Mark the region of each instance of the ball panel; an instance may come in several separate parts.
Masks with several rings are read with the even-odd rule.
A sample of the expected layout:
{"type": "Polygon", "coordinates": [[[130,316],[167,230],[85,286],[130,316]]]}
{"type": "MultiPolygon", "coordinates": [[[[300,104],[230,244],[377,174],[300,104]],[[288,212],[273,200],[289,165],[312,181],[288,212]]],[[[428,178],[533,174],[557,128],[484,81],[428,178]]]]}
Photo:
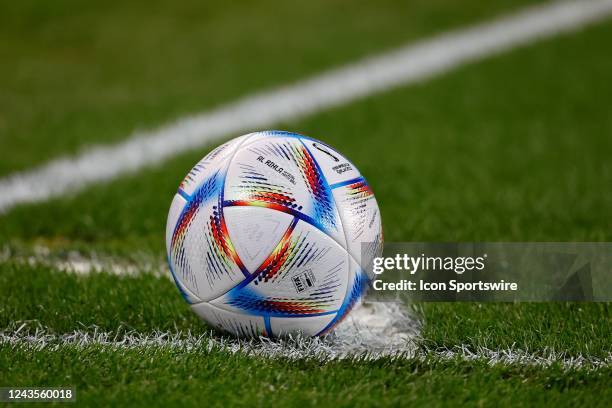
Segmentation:
{"type": "Polygon", "coordinates": [[[334,317],[321,331],[316,334],[318,336],[326,335],[346,317],[354,307],[358,306],[363,300],[363,298],[369,286],[369,280],[361,267],[353,257],[349,257],[349,279],[350,285],[337,314],[334,317]]]}
{"type": "Polygon", "coordinates": [[[203,300],[198,297],[186,287],[181,282],[177,277],[174,271],[171,263],[169,263],[171,275],[175,284],[185,301],[190,304],[200,303],[203,300]]]}
{"type": "Polygon", "coordinates": [[[265,130],[251,133],[249,139],[242,144],[241,147],[245,147],[252,143],[257,142],[263,139],[266,139],[272,137],[286,137],[299,136],[297,134],[285,131],[275,130],[265,130]]]}
{"type": "Polygon", "coordinates": [[[231,157],[242,143],[246,141],[251,135],[249,134],[231,140],[217,147],[210,152],[194,166],[186,176],[179,186],[179,190],[183,192],[187,195],[192,195],[195,191],[207,177],[210,173],[220,169],[225,171],[231,157]]]}
{"type": "Polygon", "coordinates": [[[234,156],[227,178],[224,204],[230,206],[257,206],[270,208],[297,216],[321,229],[344,247],[345,239],[338,211],[333,198],[332,191],[313,158],[298,137],[268,137],[245,143],[234,156]]]}
{"type": "Polygon", "coordinates": [[[248,271],[253,272],[262,264],[279,242],[294,219],[291,215],[278,211],[273,211],[265,208],[245,206],[246,207],[227,207],[223,210],[230,239],[239,257],[248,271]]]}
{"type": "Polygon", "coordinates": [[[371,189],[364,178],[360,178],[333,190],[333,194],[339,209],[343,225],[346,233],[348,244],[348,250],[352,257],[366,270],[373,258],[382,254],[382,226],[380,212],[375,198],[371,189]]]}
{"type": "Polygon", "coordinates": [[[205,173],[207,176],[188,199],[178,219],[170,240],[169,259],[177,279],[200,299],[207,300],[217,297],[241,281],[248,273],[242,264],[233,247],[229,237],[221,204],[224,175],[220,166],[205,173]]]}
{"type": "Polygon", "coordinates": [[[237,313],[231,311],[220,309],[206,302],[203,302],[198,304],[192,305],[192,310],[204,320],[219,330],[225,331],[241,337],[247,337],[272,336],[266,329],[266,325],[263,317],[237,313]]]}
{"type": "Polygon", "coordinates": [[[177,193],[172,200],[166,224],[166,242],[167,256],[170,257],[170,252],[172,245],[172,237],[179,218],[183,209],[187,203],[186,199],[177,193]]]}
{"type": "Polygon", "coordinates": [[[214,305],[227,310],[278,317],[303,316],[317,316],[334,313],[342,305],[347,289],[349,268],[347,251],[332,239],[310,224],[296,219],[269,256],[257,269],[252,276],[219,298],[211,301],[214,305]]]}

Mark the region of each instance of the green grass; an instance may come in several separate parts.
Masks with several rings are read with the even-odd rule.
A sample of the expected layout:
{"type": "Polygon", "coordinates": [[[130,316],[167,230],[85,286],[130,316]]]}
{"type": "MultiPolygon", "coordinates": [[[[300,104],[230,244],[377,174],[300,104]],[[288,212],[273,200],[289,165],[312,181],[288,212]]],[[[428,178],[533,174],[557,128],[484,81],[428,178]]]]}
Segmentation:
{"type": "Polygon", "coordinates": [[[3,300],[0,306],[0,327],[14,326],[18,322],[27,322],[27,329],[35,330],[40,327],[59,333],[63,333],[96,327],[104,331],[116,332],[133,330],[142,333],[149,333],[156,330],[167,331],[190,331],[195,334],[200,334],[209,329],[199,320],[179,294],[174,284],[170,279],[149,274],[143,274],[136,277],[111,275],[103,273],[86,276],[58,272],[46,267],[34,267],[6,263],[0,265],[0,296],[3,300]]]}
{"type": "Polygon", "coordinates": [[[505,350],[514,348],[538,355],[544,355],[548,352],[565,353],[570,356],[591,356],[606,358],[612,351],[611,342],[612,336],[612,314],[608,303],[527,303],[523,304],[435,303],[422,304],[421,313],[427,323],[421,333],[424,340],[424,346],[434,349],[439,348],[452,348],[456,345],[463,345],[473,351],[483,347],[493,350],[505,350]]]}
{"type": "MultiPolygon", "coordinates": [[[[603,406],[611,394],[612,374],[610,367],[595,370],[567,369],[555,363],[549,368],[522,366],[489,365],[483,361],[441,360],[433,356],[424,360],[336,361],[322,364],[314,360],[292,361],[256,358],[201,346],[194,349],[159,347],[116,348],[111,346],[62,346],[52,340],[45,349],[36,349],[24,344],[0,346],[0,384],[15,386],[71,386],[76,388],[78,402],[85,405],[109,405],[164,406],[168,404],[201,405],[204,395],[208,405],[247,404],[285,406],[435,405],[453,403],[506,406],[543,404],[565,406],[603,406]]],[[[0,265],[0,327],[14,327],[28,321],[21,333],[42,329],[48,333],[68,333],[74,330],[89,332],[96,330],[120,334],[134,330],[146,335],[156,330],[189,331],[198,336],[208,330],[187,307],[169,279],[146,274],[121,277],[100,273],[85,276],[58,272],[48,268],[9,264],[0,265]]],[[[454,316],[446,309],[430,304],[423,311],[427,322],[424,347],[443,347],[474,341],[491,348],[506,347],[509,339],[516,338],[516,347],[543,355],[551,351],[564,352],[569,356],[581,354],[587,348],[591,355],[603,355],[610,351],[605,332],[587,335],[593,324],[611,328],[610,316],[599,305],[583,304],[583,318],[566,323],[566,310],[574,305],[554,304],[531,308],[494,305],[473,306],[479,310],[465,310],[472,306],[452,305],[463,310],[454,316]],[[532,318],[541,320],[544,315],[548,324],[534,335],[532,318]],[[524,321],[513,321],[512,316],[524,316],[524,321]],[[494,334],[482,337],[482,329],[494,334]],[[473,318],[457,318],[463,314],[473,318]]]]}
{"type": "Polygon", "coordinates": [[[33,0],[0,4],[0,90],[0,175],[27,168],[61,154],[73,153],[92,143],[118,141],[136,129],[149,128],[181,116],[215,106],[252,92],[299,79],[305,76],[426,35],[496,15],[534,0],[517,0],[496,2],[432,0],[359,2],[344,0],[331,2],[320,0],[305,2],[260,1],[204,2],[194,0],[178,3],[166,0],[130,2],[111,1],[82,3],[72,0],[43,3],[33,0]]]}
{"type": "Polygon", "coordinates": [[[0,346],[0,366],[8,368],[0,372],[0,383],[15,385],[76,386],[77,401],[83,405],[190,406],[327,406],[342,407],[365,406],[431,406],[460,404],[506,406],[529,405],[572,406],[605,406],[612,396],[612,373],[610,368],[594,371],[568,371],[556,366],[544,369],[526,367],[490,366],[482,362],[381,360],[374,362],[360,362],[344,361],[321,364],[315,361],[288,362],[283,360],[255,359],[241,355],[198,349],[190,351],[163,348],[133,349],[113,349],[109,347],[90,346],[85,348],[65,347],[37,351],[19,346],[0,346]]]}
{"type": "MultiPolygon", "coordinates": [[[[188,331],[197,335],[210,330],[191,311],[181,297],[170,279],[150,274],[134,276],[121,276],[99,273],[86,276],[56,272],[47,267],[10,264],[0,266],[0,327],[19,326],[23,322],[27,323],[23,330],[35,331],[38,327],[56,333],[98,329],[107,332],[137,331],[144,334],[159,331],[188,331]],[[23,302],[27,298],[32,302],[23,302]]],[[[497,350],[514,348],[545,357],[549,352],[563,353],[570,357],[582,355],[606,358],[612,351],[610,347],[612,316],[606,304],[565,304],[561,303],[513,305],[509,304],[424,304],[418,312],[425,323],[422,347],[433,349],[464,345],[474,351],[481,347],[497,350]]]]}

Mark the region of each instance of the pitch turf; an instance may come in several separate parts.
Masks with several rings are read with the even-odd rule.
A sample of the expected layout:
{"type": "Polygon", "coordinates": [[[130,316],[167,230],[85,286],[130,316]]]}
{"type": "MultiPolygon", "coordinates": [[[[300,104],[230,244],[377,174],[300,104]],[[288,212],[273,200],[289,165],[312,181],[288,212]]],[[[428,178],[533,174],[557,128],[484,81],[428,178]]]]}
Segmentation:
{"type": "MultiPolygon", "coordinates": [[[[611,241],[612,119],[610,108],[612,56],[609,52],[612,23],[606,23],[474,64],[428,82],[379,95],[296,122],[277,124],[279,128],[299,131],[325,140],[350,157],[371,183],[381,206],[387,241],[433,240],[540,241],[611,241]]],[[[132,53],[117,45],[139,15],[135,9],[115,10],[92,8],[81,22],[50,7],[46,12],[12,10],[22,18],[0,26],[10,41],[0,47],[24,55],[16,72],[10,64],[0,66],[0,84],[11,92],[0,95],[4,120],[0,120],[0,174],[79,148],[94,141],[112,141],[126,136],[136,126],[150,126],[259,88],[308,74],[434,31],[495,14],[512,5],[467,6],[444,1],[447,12],[440,14],[435,3],[416,3],[410,24],[392,7],[338,6],[364,25],[322,24],[315,38],[307,17],[291,22],[292,9],[267,5],[278,14],[262,13],[252,22],[246,5],[206,10],[217,23],[200,27],[189,8],[163,18],[153,9],[144,19],[142,34],[131,39],[140,51],[132,53]],[[176,64],[161,51],[144,74],[140,69],[143,54],[151,55],[147,34],[167,30],[160,49],[187,58],[178,77],[165,81],[176,64]],[[229,26],[237,29],[216,48],[204,40],[201,54],[191,55],[175,43],[191,36],[220,36],[229,26]],[[38,48],[50,49],[38,81],[25,90],[38,48]],[[36,36],[50,42],[46,46],[18,37],[30,22],[48,19],[36,36]],[[244,44],[237,40],[271,25],[278,24],[256,44],[244,44]],[[236,70],[252,65],[255,54],[262,64],[235,83],[236,70]],[[75,26],[85,37],[61,33],[59,20],[75,26]],[[59,85],[64,75],[82,85],[67,93],[59,85]],[[101,29],[106,18],[118,24],[117,37],[101,29]],[[105,38],[93,52],[81,53],[88,45],[87,38],[105,38]],[[278,56],[290,61],[299,56],[305,60],[277,67],[278,56]],[[292,31],[285,43],[273,40],[290,27],[292,31]],[[55,139],[44,151],[37,142],[55,139]],[[86,74],[79,64],[98,69],[86,74]],[[20,71],[22,83],[13,81],[20,71]],[[33,96],[38,102],[25,106],[33,96]],[[339,52],[329,53],[328,44],[339,52]]],[[[0,346],[0,385],[76,385],[79,401],[94,405],[139,403],[153,406],[176,401],[190,405],[253,401],[260,405],[296,405],[441,404],[445,401],[508,405],[603,405],[611,398],[612,378],[609,366],[595,370],[496,365],[462,360],[383,360],[375,362],[286,362],[198,349],[85,347],[56,345],[39,351],[5,344],[0,346]]],[[[163,231],[169,202],[180,179],[210,146],[133,175],[46,203],[19,207],[0,217],[0,239],[8,253],[25,257],[42,245],[58,256],[74,249],[84,254],[100,253],[121,258],[163,260],[163,231]]],[[[127,278],[98,273],[84,277],[7,261],[0,265],[0,328],[42,329],[60,334],[76,330],[136,331],[177,330],[201,334],[208,330],[188,309],[169,279],[146,274],[127,278]]],[[[612,317],[606,304],[422,304],[416,309],[424,320],[422,350],[455,347],[502,349],[514,347],[540,356],[552,352],[605,358],[611,354],[612,317]]],[[[315,3],[303,6],[303,16],[318,15],[315,3]]]]}
{"type": "MultiPolygon", "coordinates": [[[[53,333],[68,333],[77,330],[123,333],[133,331],[143,334],[150,334],[156,331],[185,332],[200,336],[210,330],[195,315],[177,293],[173,282],[167,277],[145,273],[134,276],[119,276],[106,273],[98,273],[82,276],[55,271],[49,267],[8,264],[0,265],[0,296],[3,300],[0,310],[0,326],[16,329],[24,323],[21,333],[42,330],[53,333]],[[33,302],[23,302],[28,297],[33,302]]],[[[473,350],[482,347],[493,350],[517,349],[541,356],[552,353],[563,354],[568,357],[588,356],[605,358],[611,350],[609,340],[612,336],[612,317],[607,304],[566,304],[562,303],[513,305],[509,304],[435,304],[420,305],[414,312],[428,323],[423,332],[422,349],[451,348],[458,344],[473,350]]]]}
{"type": "Polygon", "coordinates": [[[509,406],[524,405],[597,406],[612,398],[609,368],[596,371],[568,371],[555,366],[545,369],[527,367],[489,366],[483,362],[382,360],[366,363],[343,361],[321,364],[315,361],[256,360],[242,355],[197,349],[189,351],[155,348],[120,350],[92,346],[83,348],[63,347],[56,350],[33,351],[19,347],[0,349],[0,363],[8,368],[1,379],[12,383],[73,384],[77,387],[77,400],[83,404],[96,405],[116,404],[121,405],[163,406],[170,403],[185,406],[226,406],[236,404],[248,406],[378,406],[419,405],[423,406],[457,404],[509,406]]]}
{"type": "MultiPolygon", "coordinates": [[[[323,364],[315,360],[288,361],[282,358],[276,359],[250,357],[207,346],[206,342],[196,347],[160,345],[136,347],[66,344],[61,341],[48,340],[42,349],[31,343],[5,344],[0,347],[0,383],[17,385],[75,386],[79,403],[93,405],[106,404],[163,406],[171,403],[193,406],[201,405],[250,404],[284,406],[351,406],[461,403],[506,405],[527,404],[584,405],[597,406],[611,396],[612,372],[609,366],[595,370],[566,368],[557,363],[545,368],[525,365],[490,365],[483,361],[441,360],[434,356],[410,360],[385,358],[374,361],[334,361],[323,364]]],[[[25,325],[21,333],[110,332],[118,343],[128,333],[154,334],[157,330],[205,335],[207,330],[175,292],[173,284],[168,278],[145,274],[132,277],[101,274],[82,276],[22,265],[3,265],[0,275],[0,294],[4,300],[0,310],[2,328],[25,325]]],[[[507,339],[515,339],[517,347],[525,350],[562,352],[569,356],[583,354],[599,355],[609,353],[609,344],[601,341],[610,337],[611,320],[606,308],[591,304],[577,305],[552,304],[544,307],[488,306],[471,306],[478,310],[463,310],[454,317],[468,313],[473,317],[454,322],[461,330],[450,328],[449,310],[430,305],[423,311],[430,328],[424,335],[430,339],[423,347],[462,343],[466,338],[494,349],[506,346],[507,339]],[[566,321],[568,308],[583,318],[566,321]],[[500,322],[499,309],[504,309],[506,318],[500,322]],[[494,336],[483,335],[483,328],[494,336]],[[433,344],[442,336],[441,344],[433,344]]]]}

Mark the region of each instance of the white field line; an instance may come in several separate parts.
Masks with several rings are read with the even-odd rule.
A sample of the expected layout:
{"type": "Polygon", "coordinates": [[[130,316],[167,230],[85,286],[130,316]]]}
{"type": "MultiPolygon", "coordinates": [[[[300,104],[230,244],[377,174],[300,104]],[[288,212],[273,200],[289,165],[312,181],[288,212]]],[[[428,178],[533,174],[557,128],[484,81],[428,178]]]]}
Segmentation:
{"type": "Polygon", "coordinates": [[[151,348],[155,347],[179,349],[187,352],[196,351],[210,352],[216,350],[234,353],[243,353],[250,356],[266,358],[313,359],[323,362],[342,359],[363,360],[375,360],[381,358],[450,361],[482,361],[490,365],[513,365],[539,367],[543,368],[558,365],[566,369],[598,369],[612,366],[612,353],[604,358],[578,356],[574,357],[555,352],[531,353],[515,348],[500,350],[494,350],[479,348],[474,351],[464,345],[442,350],[424,350],[411,345],[401,350],[345,350],[332,338],[319,339],[295,338],[273,341],[264,338],[252,340],[243,340],[227,337],[221,337],[213,333],[197,336],[190,333],[178,332],[155,332],[148,334],[140,334],[135,332],[117,333],[93,330],[89,331],[80,330],[58,335],[39,330],[33,333],[0,332],[0,345],[5,344],[39,350],[45,349],[57,350],[63,347],[76,347],[99,346],[120,349],[151,348]]]}
{"type": "Polygon", "coordinates": [[[67,192],[79,190],[93,183],[112,179],[127,172],[133,172],[145,166],[155,164],[188,150],[200,147],[222,137],[271,126],[279,122],[295,119],[395,87],[419,81],[474,61],[544,38],[570,31],[605,18],[612,13],[612,0],[571,0],[530,7],[513,14],[489,22],[450,32],[404,46],[386,53],[371,57],[286,86],[255,94],[208,112],[182,119],[156,130],[137,132],[119,144],[95,147],[74,157],[59,158],[39,167],[0,179],[0,213],[22,203],[35,202],[59,196],[67,192]]]}
{"type": "Polygon", "coordinates": [[[119,275],[137,275],[143,273],[151,273],[155,275],[171,277],[167,264],[164,260],[149,253],[135,253],[129,258],[121,258],[108,254],[93,252],[85,254],[75,250],[65,251],[56,251],[41,245],[14,250],[5,245],[0,251],[0,263],[12,262],[18,264],[25,264],[33,267],[37,266],[48,267],[58,271],[79,274],[86,274],[104,272],[119,275]]]}
{"type": "MultiPolygon", "coordinates": [[[[378,356],[396,354],[400,352],[410,352],[419,333],[420,322],[399,303],[384,302],[364,302],[361,306],[354,309],[335,331],[332,341],[321,342],[317,339],[298,340],[297,342],[266,342],[266,350],[279,346],[278,353],[282,353],[283,347],[288,344],[293,344],[295,353],[310,357],[313,353],[322,352],[327,356],[337,356],[370,354],[378,356]]],[[[12,255],[8,247],[0,252],[0,262],[6,261],[33,266],[46,266],[62,272],[81,274],[104,272],[120,275],[128,275],[135,276],[141,273],[152,273],[158,276],[164,276],[171,280],[171,276],[165,263],[156,262],[152,256],[142,256],[138,263],[101,254],[93,254],[86,257],[75,250],[61,255],[52,252],[49,248],[35,245],[29,254],[12,255]]],[[[16,334],[29,324],[19,326],[16,334]]],[[[250,344],[240,341],[234,345],[250,344]]],[[[291,354],[289,346],[286,351],[291,354]]]]}
{"type": "Polygon", "coordinates": [[[612,366],[612,353],[610,353],[604,358],[600,358],[589,356],[569,356],[563,352],[546,351],[539,353],[532,353],[516,348],[511,348],[499,350],[493,350],[479,346],[475,351],[470,350],[470,346],[461,345],[448,349],[444,349],[423,351],[422,356],[442,360],[448,360],[485,361],[490,365],[500,364],[505,365],[533,366],[538,367],[549,367],[557,364],[567,369],[574,369],[581,368],[596,369],[612,366]]]}
{"type": "MultiPolygon", "coordinates": [[[[98,345],[116,348],[157,347],[171,347],[184,349],[188,351],[196,349],[216,349],[269,358],[285,357],[290,359],[313,358],[322,361],[351,358],[371,360],[384,357],[450,360],[482,360],[490,364],[548,366],[559,364],[567,368],[597,368],[612,365],[612,353],[603,359],[585,356],[573,357],[551,350],[540,353],[531,353],[515,348],[496,350],[480,347],[476,349],[461,345],[448,349],[423,350],[417,346],[420,335],[421,322],[400,303],[367,301],[359,307],[352,311],[331,335],[323,339],[299,337],[272,341],[268,339],[247,340],[221,336],[211,333],[201,336],[178,332],[155,332],[147,335],[134,332],[113,333],[100,331],[95,328],[58,335],[47,332],[37,322],[20,323],[0,332],[0,342],[37,348],[98,345]],[[31,335],[32,323],[37,330],[31,335]]],[[[63,272],[82,274],[105,272],[121,275],[137,275],[145,271],[170,278],[165,265],[149,260],[144,268],[141,262],[122,261],[102,255],[89,259],[75,251],[60,260],[44,247],[35,247],[35,255],[10,259],[15,262],[48,266],[63,272]]]]}
{"type": "MultiPolygon", "coordinates": [[[[48,332],[37,322],[18,323],[0,332],[0,344],[5,343],[37,348],[57,348],[68,345],[82,347],[89,345],[98,345],[117,348],[156,347],[172,347],[186,350],[203,349],[207,350],[216,349],[269,358],[285,357],[290,359],[313,358],[322,361],[347,358],[372,360],[384,357],[422,359],[431,358],[441,360],[483,360],[489,364],[528,365],[543,367],[559,364],[567,368],[597,368],[612,365],[612,353],[603,359],[586,356],[573,357],[551,350],[538,353],[531,353],[515,348],[493,350],[482,347],[475,349],[462,345],[447,349],[424,350],[417,345],[420,335],[421,322],[400,303],[367,301],[359,307],[352,311],[333,333],[324,339],[300,338],[281,339],[273,341],[267,339],[247,340],[221,336],[211,333],[201,336],[178,332],[155,332],[147,335],[134,332],[105,332],[92,328],[59,335],[48,332]],[[33,326],[37,330],[31,335],[33,326]]],[[[89,259],[76,252],[69,254],[66,258],[59,260],[44,247],[36,247],[36,255],[10,259],[32,265],[45,265],[63,272],[82,274],[94,273],[103,271],[120,275],[137,275],[145,271],[170,278],[165,265],[150,261],[147,267],[138,266],[141,262],[135,263],[127,261],[117,262],[116,258],[101,256],[89,259]]]]}
{"type": "Polygon", "coordinates": [[[23,344],[38,347],[73,345],[81,346],[92,344],[116,347],[146,347],[150,346],[179,347],[189,350],[204,348],[210,349],[215,348],[232,352],[239,352],[266,357],[315,358],[324,361],[332,359],[355,358],[373,359],[385,356],[410,355],[414,354],[420,326],[420,322],[402,306],[396,303],[367,302],[351,312],[332,334],[324,338],[293,337],[274,341],[266,338],[254,339],[240,339],[233,337],[224,337],[210,333],[199,336],[186,332],[142,334],[135,332],[116,332],[112,333],[100,331],[94,327],[59,335],[50,333],[36,321],[16,322],[0,332],[0,343],[23,344]]]}
{"type": "Polygon", "coordinates": [[[563,353],[545,350],[539,353],[531,353],[515,348],[492,350],[480,347],[475,350],[462,344],[450,349],[425,350],[417,345],[420,323],[399,304],[369,302],[356,310],[330,335],[324,338],[310,338],[296,337],[272,341],[264,338],[248,340],[220,336],[211,332],[201,335],[194,335],[189,332],[154,332],[146,334],[131,331],[105,332],[94,327],[63,334],[54,334],[40,327],[33,331],[32,322],[21,323],[0,331],[0,343],[30,348],[55,350],[68,346],[76,347],[99,346],[120,349],[158,347],[179,349],[188,352],[217,350],[266,358],[315,359],[324,362],[341,359],[372,360],[385,357],[398,359],[483,361],[491,365],[498,364],[543,367],[559,365],[567,369],[594,369],[612,366],[612,353],[604,358],[580,356],[568,356],[563,353]]]}

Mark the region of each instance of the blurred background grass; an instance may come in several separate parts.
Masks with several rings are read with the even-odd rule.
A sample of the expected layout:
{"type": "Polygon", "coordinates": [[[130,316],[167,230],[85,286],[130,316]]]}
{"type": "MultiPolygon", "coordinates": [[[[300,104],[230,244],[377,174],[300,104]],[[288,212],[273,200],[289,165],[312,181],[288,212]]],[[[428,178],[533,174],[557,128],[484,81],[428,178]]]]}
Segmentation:
{"type": "MultiPolygon", "coordinates": [[[[322,139],[347,155],[369,180],[380,203],[387,241],[603,241],[612,239],[612,163],[612,120],[608,98],[612,93],[612,55],[608,52],[612,23],[604,23],[583,31],[537,44],[460,69],[433,81],[384,93],[295,122],[279,124],[280,128],[301,132],[322,139]]],[[[180,156],[160,165],[103,185],[90,186],[85,192],[44,203],[18,207],[0,218],[0,239],[5,242],[20,243],[36,242],[44,245],[120,252],[149,251],[162,258],[164,251],[163,234],[168,206],[179,182],[188,171],[213,145],[180,156]]],[[[43,147],[46,141],[31,145],[43,147]]]]}
{"type": "Polygon", "coordinates": [[[190,113],[216,106],[252,92],[283,84],[340,64],[399,45],[414,39],[492,16],[530,2],[526,0],[482,1],[416,0],[410,1],[384,0],[375,2],[342,0],[332,1],[230,1],[222,2],[182,1],[81,2],[72,0],[45,1],[24,0],[0,3],[0,176],[36,165],[55,156],[73,153],[93,143],[112,142],[125,138],[135,129],[149,128],[190,113]]]}

